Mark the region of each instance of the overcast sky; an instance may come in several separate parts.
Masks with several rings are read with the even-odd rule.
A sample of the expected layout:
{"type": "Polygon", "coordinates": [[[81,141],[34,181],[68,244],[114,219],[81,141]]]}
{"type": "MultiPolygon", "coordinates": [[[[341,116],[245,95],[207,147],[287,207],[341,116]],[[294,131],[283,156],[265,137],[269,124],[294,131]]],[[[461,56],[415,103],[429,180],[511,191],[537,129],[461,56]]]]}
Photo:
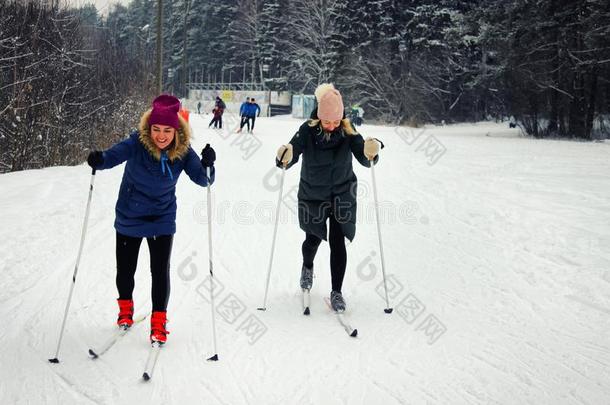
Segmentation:
{"type": "Polygon", "coordinates": [[[73,5],[78,6],[93,3],[101,14],[107,14],[109,6],[116,3],[120,3],[125,5],[129,4],[129,0],[69,0],[73,5]]]}

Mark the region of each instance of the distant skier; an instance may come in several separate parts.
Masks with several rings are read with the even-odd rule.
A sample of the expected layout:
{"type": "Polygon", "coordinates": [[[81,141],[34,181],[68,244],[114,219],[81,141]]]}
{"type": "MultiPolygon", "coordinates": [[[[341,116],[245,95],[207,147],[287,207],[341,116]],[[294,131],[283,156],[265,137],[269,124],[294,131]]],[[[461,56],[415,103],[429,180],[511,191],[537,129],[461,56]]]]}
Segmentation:
{"type": "Polygon", "coordinates": [[[119,311],[117,325],[129,328],[133,323],[134,304],[132,298],[135,274],[140,246],[143,238],[147,239],[149,249],[152,280],[152,308],[150,340],[163,343],[167,341],[166,318],[167,305],[170,293],[170,261],[173,237],[176,231],[176,183],[183,169],[192,181],[201,186],[206,186],[214,182],[215,174],[214,164],[216,152],[208,145],[202,150],[200,159],[190,145],[191,134],[189,124],[178,112],[180,105],[179,100],[169,95],[161,95],[153,101],[152,109],[142,115],[138,129],[125,140],[104,151],[92,151],[86,160],[91,167],[98,170],[108,169],[127,161],[118,195],[114,226],[116,230],[116,255],[117,267],[116,284],[119,295],[118,301],[119,311]],[[210,168],[210,180],[205,171],[210,168]]]}
{"type": "Polygon", "coordinates": [[[312,288],[314,258],[322,239],[328,240],[330,247],[330,266],[332,282],[330,297],[331,306],[336,311],[344,311],[346,306],[342,293],[342,287],[347,261],[345,238],[352,241],[355,235],[357,179],[352,168],[352,154],[364,167],[370,167],[371,161],[378,162],[379,143],[371,138],[364,139],[354,129],[345,115],[341,94],[330,84],[322,84],[315,91],[318,107],[312,112],[311,119],[302,124],[289,143],[280,147],[277,153],[276,164],[280,168],[283,164],[288,168],[297,163],[301,154],[303,155],[298,193],[298,213],[300,228],[307,234],[302,246],[303,260],[300,283],[302,289],[307,290],[312,288]],[[329,220],[329,230],[327,234],[326,220],[329,220]]]}
{"type": "Polygon", "coordinates": [[[200,100],[197,105],[198,114],[200,115],[201,113],[201,108],[202,104],[200,100]]]}
{"type": "Polygon", "coordinates": [[[359,126],[363,124],[363,120],[364,110],[359,104],[354,104],[351,108],[351,120],[354,125],[359,126]]]}
{"type": "Polygon", "coordinates": [[[212,125],[214,125],[214,129],[222,129],[222,118],[223,110],[217,106],[216,105],[212,111],[213,117],[208,126],[209,129],[212,125]]]}
{"type": "Polygon", "coordinates": [[[246,110],[247,117],[250,122],[250,127],[248,131],[249,133],[253,133],[255,122],[257,116],[260,117],[260,110],[261,112],[260,106],[256,103],[254,98],[251,98],[246,110]]]}
{"type": "Polygon", "coordinates": [[[511,115],[511,117],[509,119],[509,128],[516,128],[517,125],[515,117],[511,115]]]}
{"type": "Polygon", "coordinates": [[[245,125],[247,125],[247,131],[250,132],[250,126],[249,119],[247,114],[250,103],[250,99],[251,98],[247,97],[245,102],[242,103],[240,107],[240,126],[237,132],[240,133],[245,125]]]}
{"type": "Polygon", "coordinates": [[[214,116],[208,127],[209,129],[213,124],[215,128],[222,129],[222,116],[226,107],[226,105],[222,99],[218,96],[217,95],[214,108],[212,111],[214,115],[214,116]]]}

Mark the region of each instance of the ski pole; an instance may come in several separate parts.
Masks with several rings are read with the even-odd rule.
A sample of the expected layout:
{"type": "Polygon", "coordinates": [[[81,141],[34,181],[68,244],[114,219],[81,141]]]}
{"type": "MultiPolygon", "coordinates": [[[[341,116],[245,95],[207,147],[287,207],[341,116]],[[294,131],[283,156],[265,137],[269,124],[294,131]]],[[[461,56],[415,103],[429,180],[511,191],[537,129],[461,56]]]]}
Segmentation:
{"type": "Polygon", "coordinates": [[[92,172],[90,181],[89,192],[83,224],[79,249],[72,279],[72,283],[70,287],[68,299],[66,305],[56,350],[55,357],[48,361],[52,363],[59,363],[58,355],[63,337],[66,322],[71,302],[77,274],[85,239],[92,197],[96,169],[92,169],[92,172]]]}
{"type": "MultiPolygon", "coordinates": [[[[383,282],[384,286],[386,303],[386,307],[384,310],[385,313],[392,313],[393,309],[390,306],[387,285],[385,267],[385,263],[383,247],[379,215],[378,200],[376,182],[375,171],[374,167],[375,167],[374,161],[370,159],[373,190],[376,221],[377,227],[380,252],[382,268],[383,282]]],[[[382,142],[376,139],[378,141],[381,143],[381,148],[385,147],[382,142]]]]}
{"type": "MultiPolygon", "coordinates": [[[[280,213],[281,201],[283,193],[283,188],[286,169],[285,163],[282,168],[282,173],[280,183],[280,187],[276,209],[276,217],[273,236],[268,269],[264,298],[263,306],[256,309],[263,311],[267,310],[266,309],[266,303],[267,299],[271,273],[272,266],[274,254],[275,245],[280,213]]],[[[283,159],[286,150],[285,149],[281,156],[280,161],[283,159]]]]}
{"type": "Polygon", "coordinates": [[[212,236],[211,203],[211,192],[210,183],[211,179],[210,174],[210,170],[209,166],[206,170],[208,179],[207,190],[207,207],[208,229],[209,261],[210,283],[211,309],[214,352],[213,356],[207,359],[209,361],[218,361],[217,342],[216,335],[215,316],[214,293],[213,266],[212,236]]]}

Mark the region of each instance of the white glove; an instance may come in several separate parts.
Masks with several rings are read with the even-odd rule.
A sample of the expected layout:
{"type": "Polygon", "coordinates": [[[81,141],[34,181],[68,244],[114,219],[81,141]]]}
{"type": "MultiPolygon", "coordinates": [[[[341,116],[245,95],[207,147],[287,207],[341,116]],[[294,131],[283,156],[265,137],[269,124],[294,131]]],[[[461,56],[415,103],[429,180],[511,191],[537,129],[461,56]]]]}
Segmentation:
{"type": "Polygon", "coordinates": [[[292,161],[293,157],[293,147],[290,143],[286,145],[283,145],[278,149],[277,154],[277,160],[281,162],[285,167],[287,165],[292,161]]]}
{"type": "Polygon", "coordinates": [[[370,137],[367,137],[364,143],[364,154],[366,158],[370,161],[374,160],[377,155],[378,155],[380,148],[379,143],[374,139],[370,137]]]}

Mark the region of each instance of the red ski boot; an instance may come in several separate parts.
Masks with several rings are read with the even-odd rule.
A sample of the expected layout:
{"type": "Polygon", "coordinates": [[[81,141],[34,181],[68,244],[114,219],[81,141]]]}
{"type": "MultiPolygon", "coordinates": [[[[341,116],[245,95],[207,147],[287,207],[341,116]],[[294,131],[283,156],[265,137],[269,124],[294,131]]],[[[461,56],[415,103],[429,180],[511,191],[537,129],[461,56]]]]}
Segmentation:
{"type": "Polygon", "coordinates": [[[151,342],[155,342],[165,343],[167,339],[168,332],[165,327],[167,322],[166,315],[166,311],[153,311],[151,318],[151,331],[150,338],[151,342]]]}
{"type": "Polygon", "coordinates": [[[133,323],[133,317],[134,309],[133,300],[129,299],[125,300],[119,299],[117,300],[119,307],[119,313],[117,323],[120,327],[131,327],[133,323]]]}

